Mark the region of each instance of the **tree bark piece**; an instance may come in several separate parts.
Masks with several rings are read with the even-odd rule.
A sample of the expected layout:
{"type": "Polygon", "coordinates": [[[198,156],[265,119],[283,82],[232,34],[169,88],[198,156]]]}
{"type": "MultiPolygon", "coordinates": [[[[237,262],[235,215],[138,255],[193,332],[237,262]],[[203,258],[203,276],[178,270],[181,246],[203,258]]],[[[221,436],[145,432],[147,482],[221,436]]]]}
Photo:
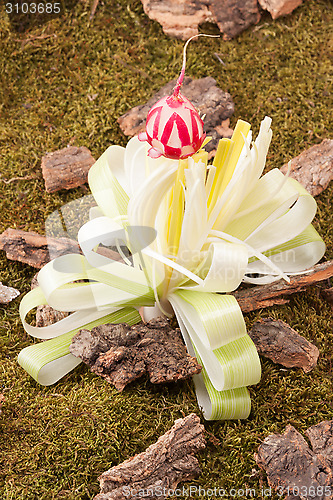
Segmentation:
{"type": "Polygon", "coordinates": [[[209,2],[197,0],[141,0],[142,2],[145,14],[151,19],[158,22],[162,26],[163,32],[167,35],[185,40],[193,36],[198,34],[198,26],[204,22],[214,22],[212,14],[209,8],[209,2]]]}
{"type": "MultiPolygon", "coordinates": [[[[290,177],[294,178],[302,184],[313,197],[321,193],[328,185],[333,178],[333,139],[324,139],[320,144],[315,145],[301,153],[300,155],[291,160],[291,166],[290,177]]],[[[281,167],[281,172],[285,174],[288,169],[288,164],[286,164],[281,167]]]]}
{"type": "Polygon", "coordinates": [[[50,261],[50,254],[54,257],[64,255],[70,253],[80,253],[80,249],[77,242],[68,238],[59,238],[47,237],[31,231],[28,232],[11,228],[7,228],[0,236],[0,250],[4,250],[8,259],[17,261],[28,264],[33,267],[40,268],[50,261]]]}
{"type": "Polygon", "coordinates": [[[280,320],[275,320],[272,318],[266,318],[256,322],[248,333],[260,354],[288,368],[294,367],[298,367],[303,369],[305,373],[309,372],[316,366],[319,355],[319,351],[317,347],[300,335],[286,323],[280,320]]]}
{"type": "Polygon", "coordinates": [[[242,32],[250,26],[258,23],[261,17],[258,6],[257,0],[209,0],[209,9],[211,10],[214,20],[223,34],[224,32],[224,39],[228,40],[233,38],[242,32]]]}
{"type": "Polygon", "coordinates": [[[20,295],[20,291],[12,287],[10,287],[3,285],[1,281],[0,284],[0,304],[6,304],[10,302],[15,298],[20,295]]]}
{"type": "Polygon", "coordinates": [[[255,456],[256,463],[267,472],[269,484],[277,490],[280,497],[296,498],[305,499],[328,500],[333,498],[333,420],[322,422],[307,429],[306,434],[311,442],[312,450],[299,432],[289,424],[283,434],[273,434],[268,436],[259,447],[258,452],[255,456]]]}
{"type": "Polygon", "coordinates": [[[199,462],[193,454],[205,448],[204,426],[200,424],[200,418],[193,413],[184,418],[177,419],[171,429],[163,435],[143,452],[104,472],[99,478],[101,490],[100,494],[94,497],[94,500],[121,500],[125,498],[155,498],[164,499],[168,497],[168,491],[175,489],[179,482],[188,481],[198,477],[201,471],[199,462]]]}
{"type": "Polygon", "coordinates": [[[165,34],[185,40],[193,36],[198,34],[198,26],[204,22],[209,22],[216,23],[223,34],[224,32],[224,39],[229,39],[237,35],[253,24],[259,23],[260,15],[258,5],[256,0],[155,0],[141,0],[145,11],[149,18],[159,22],[165,34]]]}
{"type": "Polygon", "coordinates": [[[197,363],[196,359],[188,354],[182,340],[179,328],[173,330],[166,319],[158,318],[147,323],[135,325],[131,327],[125,324],[114,325],[110,324],[97,326],[90,331],[82,329],[73,337],[70,351],[73,355],[82,359],[91,369],[95,373],[101,376],[114,385],[121,392],[127,384],[147,373],[152,383],[172,382],[188,378],[201,371],[201,366],[197,363]]]}
{"type": "Polygon", "coordinates": [[[282,16],[289,14],[300,5],[302,4],[302,0],[258,0],[261,7],[265,10],[269,11],[273,19],[282,16]]]}
{"type": "MultiPolygon", "coordinates": [[[[210,77],[194,80],[189,77],[185,77],[182,89],[183,95],[189,99],[196,108],[202,115],[206,114],[204,122],[204,129],[208,136],[212,135],[214,140],[207,144],[206,149],[209,150],[216,148],[218,140],[222,137],[223,129],[221,124],[231,117],[234,111],[234,104],[230,94],[221,90],[216,84],[216,80],[210,77]]],[[[118,121],[121,129],[125,135],[133,136],[145,130],[146,118],[149,110],[159,99],[172,93],[177,80],[175,79],[165,85],[144,104],[133,108],[119,118],[118,121]]],[[[230,130],[227,126],[226,133],[230,137],[230,130]]]]}
{"type": "Polygon", "coordinates": [[[96,162],[89,149],[83,146],[81,147],[70,146],[60,150],[46,154],[42,159],[41,163],[42,173],[44,178],[46,191],[50,193],[63,189],[71,189],[82,185],[86,183],[89,169],[96,162]]]}
{"type": "Polygon", "coordinates": [[[289,295],[305,290],[307,287],[328,279],[333,276],[333,261],[329,261],[313,266],[313,271],[305,274],[291,277],[289,284],[283,280],[267,285],[254,286],[233,292],[233,294],[237,300],[242,311],[246,313],[259,309],[269,307],[273,305],[287,303],[289,295]]]}

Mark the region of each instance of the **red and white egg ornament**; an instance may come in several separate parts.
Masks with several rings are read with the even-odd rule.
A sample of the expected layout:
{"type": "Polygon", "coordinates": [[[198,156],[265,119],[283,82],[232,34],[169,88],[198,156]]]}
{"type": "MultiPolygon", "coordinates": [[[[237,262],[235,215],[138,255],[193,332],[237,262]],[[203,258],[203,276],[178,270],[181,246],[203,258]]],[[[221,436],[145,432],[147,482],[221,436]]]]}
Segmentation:
{"type": "Polygon", "coordinates": [[[183,59],[183,66],[172,95],[162,98],[152,107],[148,113],[146,123],[146,131],[139,134],[138,138],[142,141],[147,141],[151,147],[148,151],[148,155],[153,158],[164,156],[171,159],[184,159],[196,153],[201,147],[205,139],[206,135],[203,129],[203,121],[198,112],[189,100],[180,93],[180,88],[182,84],[185,73],[186,59],[186,49],[189,42],[194,38],[201,36],[213,36],[211,35],[195,35],[188,40],[184,46],[183,59]]]}

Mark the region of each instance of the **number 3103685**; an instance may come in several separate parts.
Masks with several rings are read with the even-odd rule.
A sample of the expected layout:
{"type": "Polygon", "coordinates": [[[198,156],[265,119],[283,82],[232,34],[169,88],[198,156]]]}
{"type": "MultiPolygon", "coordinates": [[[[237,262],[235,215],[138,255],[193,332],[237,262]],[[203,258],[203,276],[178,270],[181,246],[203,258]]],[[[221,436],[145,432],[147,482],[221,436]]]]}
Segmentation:
{"type": "Polygon", "coordinates": [[[61,10],[60,3],[8,3],[5,5],[6,13],[11,14],[17,13],[18,14],[22,13],[25,14],[31,13],[29,14],[44,14],[42,13],[51,14],[58,14],[61,10]]]}

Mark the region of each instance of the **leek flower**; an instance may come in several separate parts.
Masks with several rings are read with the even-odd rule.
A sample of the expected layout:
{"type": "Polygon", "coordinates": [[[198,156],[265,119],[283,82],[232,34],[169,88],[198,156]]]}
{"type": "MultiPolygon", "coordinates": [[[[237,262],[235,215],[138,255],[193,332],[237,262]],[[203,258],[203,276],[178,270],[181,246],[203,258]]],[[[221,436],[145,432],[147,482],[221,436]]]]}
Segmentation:
{"type": "Polygon", "coordinates": [[[38,381],[46,385],[56,381],[80,362],[68,350],[71,338],[78,329],[108,322],[126,322],[130,324],[140,321],[139,309],[146,320],[157,315],[176,315],[188,351],[197,357],[203,368],[202,373],[194,377],[198,401],[206,419],[246,418],[250,411],[250,399],[247,386],[258,383],[261,375],[260,362],[255,346],[246,331],[244,319],[237,301],[230,293],[242,283],[265,284],[281,279],[289,280],[289,275],[302,272],[314,265],[326,251],[324,243],[311,224],[316,211],[316,202],[299,183],[274,169],[262,175],[272,134],[270,118],[265,117],[253,145],[249,123],[239,120],[231,139],[221,139],[212,165],[208,165],[208,154],[203,148],[188,158],[175,160],[163,157],[150,158],[146,144],[133,137],[125,147],[110,146],[89,171],[89,184],[97,205],[91,212],[91,220],[81,227],[78,238],[84,255],[67,255],[52,260],[38,274],[39,288],[28,293],[21,302],[20,311],[25,330],[33,336],[51,340],[22,349],[18,362],[38,381]],[[46,303],[59,310],[76,312],[54,325],[42,328],[31,327],[24,319],[32,308],[46,303]],[[110,260],[96,251],[99,244],[115,245],[120,238],[124,241],[133,255],[122,263],[110,260]]]}

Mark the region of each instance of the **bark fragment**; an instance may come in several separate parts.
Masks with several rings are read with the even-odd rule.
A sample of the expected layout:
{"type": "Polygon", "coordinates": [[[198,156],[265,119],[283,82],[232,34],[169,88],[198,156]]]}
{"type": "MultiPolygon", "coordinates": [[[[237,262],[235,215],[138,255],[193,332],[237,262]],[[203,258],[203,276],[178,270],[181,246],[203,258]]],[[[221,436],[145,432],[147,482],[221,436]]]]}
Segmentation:
{"type": "Polygon", "coordinates": [[[93,158],[89,149],[83,146],[81,147],[70,146],[60,150],[46,154],[42,159],[41,163],[42,173],[44,178],[46,191],[50,193],[63,189],[71,189],[82,185],[86,183],[89,169],[95,163],[95,159],[93,158]]]}
{"type": "Polygon", "coordinates": [[[33,267],[40,268],[50,261],[50,254],[54,257],[64,255],[70,253],[80,253],[80,249],[77,242],[68,238],[56,238],[44,236],[32,231],[28,232],[11,228],[7,228],[0,236],[0,250],[4,250],[8,259],[17,261],[28,264],[33,267]]]}
{"type": "Polygon", "coordinates": [[[257,0],[154,0],[141,0],[145,11],[149,18],[159,22],[165,34],[185,40],[192,36],[198,34],[198,26],[204,22],[211,22],[217,24],[221,32],[224,32],[224,39],[229,39],[234,37],[253,24],[259,23],[260,16],[257,0]]]}
{"type": "Polygon", "coordinates": [[[172,382],[188,378],[201,371],[201,366],[197,363],[196,359],[188,354],[184,345],[178,328],[172,329],[166,319],[158,318],[145,324],[141,323],[131,327],[125,324],[114,325],[110,324],[97,326],[90,331],[82,329],[73,337],[70,351],[73,355],[82,359],[91,369],[95,373],[101,376],[114,385],[121,392],[127,384],[148,373],[151,383],[157,383],[172,382]]]}
{"type": "Polygon", "coordinates": [[[120,500],[126,498],[135,498],[127,493],[135,490],[138,497],[143,498],[156,498],[165,499],[167,495],[159,494],[165,490],[175,489],[179,482],[188,481],[198,477],[201,471],[199,462],[193,454],[205,448],[204,426],[200,424],[200,418],[193,413],[184,418],[177,419],[171,429],[163,435],[143,452],[104,472],[99,478],[101,491],[93,500],[120,500]]]}
{"type": "MultiPolygon", "coordinates": [[[[224,131],[223,126],[223,122],[232,116],[234,109],[234,104],[231,95],[217,87],[215,79],[208,77],[195,80],[185,77],[182,89],[182,94],[189,99],[196,108],[202,115],[206,114],[204,121],[204,129],[208,136],[213,136],[213,140],[204,148],[209,151],[215,148],[219,139],[225,135],[221,135],[224,131]]],[[[136,135],[145,130],[145,126],[147,114],[151,107],[161,98],[171,94],[175,85],[177,80],[175,79],[165,85],[144,104],[134,107],[118,119],[120,127],[124,134],[130,136],[136,135]]],[[[230,136],[230,129],[226,127],[226,136],[230,136]]]]}
{"type": "MultiPolygon", "coordinates": [[[[333,139],[324,139],[320,144],[315,145],[301,153],[300,155],[291,160],[291,164],[290,177],[294,178],[303,185],[312,196],[315,196],[321,193],[328,185],[333,178],[333,139]]],[[[285,174],[288,169],[288,164],[284,164],[280,171],[285,174]]]]}
{"type": "Polygon", "coordinates": [[[333,276],[333,261],[327,261],[313,266],[313,271],[307,273],[303,275],[294,276],[290,278],[290,283],[286,283],[283,279],[271,284],[254,286],[239,290],[232,293],[237,300],[242,311],[246,313],[255,310],[272,306],[278,304],[283,304],[288,302],[288,296],[295,293],[305,290],[307,287],[328,279],[333,276]]]}
{"type": "Polygon", "coordinates": [[[223,34],[224,32],[224,39],[227,40],[233,38],[242,32],[250,26],[258,23],[261,17],[259,11],[257,0],[209,0],[209,7],[212,13],[214,20],[223,34]]]}
{"type": "Polygon", "coordinates": [[[200,0],[141,0],[146,15],[151,19],[158,22],[162,26],[163,32],[167,35],[186,40],[192,36],[198,34],[198,26],[204,22],[213,22],[213,17],[209,7],[209,2],[205,2],[200,0]]]}
{"type": "Polygon", "coordinates": [[[306,441],[298,431],[289,424],[283,434],[273,434],[268,436],[259,447],[255,459],[257,464],[266,471],[269,484],[277,490],[280,497],[284,497],[306,499],[327,500],[333,498],[333,420],[322,422],[307,429],[306,434],[311,442],[312,450],[308,445],[306,441]]]}
{"type": "Polygon", "coordinates": [[[256,346],[259,353],[275,362],[289,368],[294,367],[298,367],[303,369],[305,373],[309,372],[316,366],[319,355],[319,351],[317,347],[300,335],[286,323],[280,320],[275,320],[272,318],[266,318],[256,322],[248,333],[256,346]]]}
{"type": "Polygon", "coordinates": [[[269,11],[273,19],[282,16],[289,14],[300,5],[302,4],[302,0],[258,0],[261,7],[265,10],[269,11]]]}
{"type": "Polygon", "coordinates": [[[20,291],[12,287],[10,287],[3,285],[1,281],[0,284],[0,304],[6,304],[10,302],[15,298],[20,295],[20,291]]]}

